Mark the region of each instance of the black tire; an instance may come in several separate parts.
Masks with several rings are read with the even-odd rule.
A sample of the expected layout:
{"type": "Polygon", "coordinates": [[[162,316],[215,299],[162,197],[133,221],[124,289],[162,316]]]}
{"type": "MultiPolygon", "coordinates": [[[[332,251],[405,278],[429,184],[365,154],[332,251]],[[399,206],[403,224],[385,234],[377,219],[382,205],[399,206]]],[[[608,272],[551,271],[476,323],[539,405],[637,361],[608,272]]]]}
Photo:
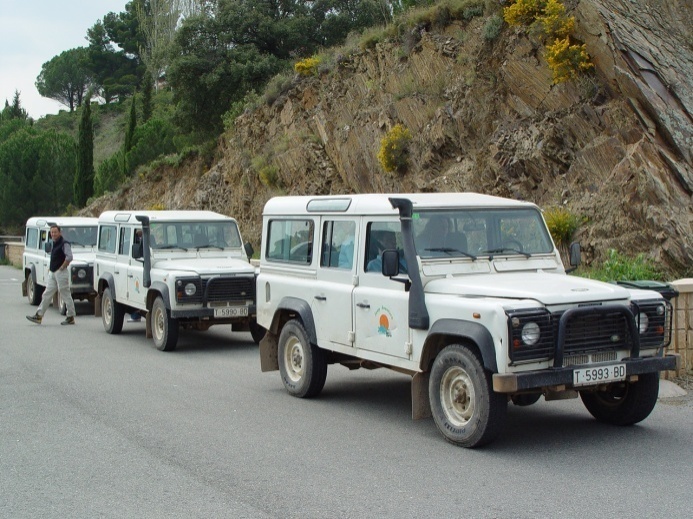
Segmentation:
{"type": "Polygon", "coordinates": [[[179,328],[177,319],[171,318],[169,313],[161,296],[155,299],[152,309],[151,322],[152,337],[155,345],[160,351],[171,351],[176,348],[179,332],[179,328]]]}
{"type": "Polygon", "coordinates": [[[635,424],[647,418],[655,406],[657,401],[659,389],[659,373],[648,373],[639,376],[637,382],[628,382],[612,385],[605,391],[581,391],[580,395],[583,403],[592,416],[599,421],[607,424],[625,426],[635,424]]]}
{"type": "Polygon", "coordinates": [[[257,324],[256,319],[250,319],[248,323],[250,332],[252,337],[255,344],[259,344],[262,339],[264,338],[266,331],[264,328],[257,324]]]}
{"type": "Polygon", "coordinates": [[[327,364],[323,350],[310,343],[307,332],[300,321],[290,320],[282,329],[279,337],[278,350],[279,369],[284,386],[291,395],[302,398],[316,397],[321,391],[325,384],[327,372],[327,364]]]}
{"type": "Polygon", "coordinates": [[[110,334],[119,334],[122,330],[124,318],[124,307],[114,300],[110,288],[106,287],[102,295],[101,307],[103,325],[106,332],[110,334]]]}
{"type": "Polygon", "coordinates": [[[531,393],[529,394],[524,394],[512,395],[511,399],[514,405],[519,406],[529,406],[534,404],[541,398],[542,394],[540,393],[531,393]]]}
{"type": "Polygon", "coordinates": [[[436,425],[447,441],[457,445],[470,448],[482,446],[494,440],[504,428],[507,412],[507,399],[505,395],[493,392],[491,374],[485,370],[478,357],[469,349],[460,345],[449,345],[435,359],[431,370],[429,382],[429,396],[432,414],[436,425]]]}
{"type": "Polygon", "coordinates": [[[27,297],[30,305],[34,306],[38,306],[40,303],[42,294],[43,294],[45,287],[37,285],[34,280],[32,272],[28,274],[27,281],[27,297]]]}

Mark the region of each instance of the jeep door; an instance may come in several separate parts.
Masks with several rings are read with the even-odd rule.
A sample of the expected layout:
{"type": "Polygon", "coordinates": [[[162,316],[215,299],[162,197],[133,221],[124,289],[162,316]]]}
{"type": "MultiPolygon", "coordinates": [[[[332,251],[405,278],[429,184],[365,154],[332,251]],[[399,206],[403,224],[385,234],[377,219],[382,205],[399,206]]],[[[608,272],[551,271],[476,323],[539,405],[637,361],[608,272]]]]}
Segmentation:
{"type": "Polygon", "coordinates": [[[316,276],[315,292],[311,305],[316,324],[316,333],[319,344],[325,346],[325,342],[351,346],[354,328],[352,316],[352,296],[356,271],[355,244],[358,238],[356,221],[352,219],[329,218],[323,219],[320,234],[319,264],[316,276]]]}
{"type": "MultiPolygon", "coordinates": [[[[395,248],[401,252],[401,237],[399,221],[390,219],[371,219],[368,223],[364,220],[361,231],[360,250],[358,269],[358,283],[353,292],[353,307],[355,327],[355,347],[392,356],[408,358],[410,354],[409,350],[410,338],[408,323],[408,294],[405,290],[405,284],[382,275],[380,256],[383,250],[395,248]]],[[[406,271],[406,266],[401,259],[401,270],[406,271]]],[[[406,273],[402,272],[399,277],[406,280],[406,273]]]]}
{"type": "Polygon", "coordinates": [[[143,262],[137,260],[132,257],[132,245],[135,240],[141,240],[141,234],[135,234],[135,228],[131,227],[123,227],[121,230],[119,253],[119,260],[123,265],[127,265],[127,284],[126,297],[129,305],[139,308],[144,309],[147,289],[142,285],[143,271],[143,262]]]}
{"type": "Polygon", "coordinates": [[[45,251],[46,244],[51,241],[50,235],[48,229],[40,229],[39,245],[36,267],[36,281],[38,285],[45,286],[47,281],[50,268],[50,259],[51,253],[45,251]]]}

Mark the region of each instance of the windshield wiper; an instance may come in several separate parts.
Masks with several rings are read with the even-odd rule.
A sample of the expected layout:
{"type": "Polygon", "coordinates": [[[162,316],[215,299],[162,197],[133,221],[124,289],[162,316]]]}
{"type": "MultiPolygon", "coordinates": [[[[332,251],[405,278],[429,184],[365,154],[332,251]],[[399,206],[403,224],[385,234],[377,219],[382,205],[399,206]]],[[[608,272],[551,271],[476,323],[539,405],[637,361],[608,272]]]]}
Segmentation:
{"type": "Polygon", "coordinates": [[[439,248],[428,248],[424,249],[425,251],[438,252],[443,252],[452,255],[451,253],[454,252],[461,254],[472,259],[472,260],[476,260],[477,256],[474,255],[461,250],[452,248],[441,247],[439,248]]]}
{"type": "Polygon", "coordinates": [[[160,250],[171,249],[180,249],[187,252],[189,250],[185,247],[184,247],[177,245],[163,245],[165,246],[155,247],[152,248],[160,250]]]}
{"type": "Polygon", "coordinates": [[[197,251],[198,251],[203,248],[215,248],[220,250],[224,250],[224,248],[219,246],[210,244],[205,244],[207,245],[203,245],[195,247],[197,251]]]}
{"type": "MultiPolygon", "coordinates": [[[[482,253],[495,254],[501,254],[505,252],[511,252],[523,255],[527,258],[531,258],[531,254],[514,248],[504,247],[500,247],[502,248],[490,249],[482,251],[482,253]]],[[[493,256],[490,256],[490,259],[493,259],[493,256]]]]}

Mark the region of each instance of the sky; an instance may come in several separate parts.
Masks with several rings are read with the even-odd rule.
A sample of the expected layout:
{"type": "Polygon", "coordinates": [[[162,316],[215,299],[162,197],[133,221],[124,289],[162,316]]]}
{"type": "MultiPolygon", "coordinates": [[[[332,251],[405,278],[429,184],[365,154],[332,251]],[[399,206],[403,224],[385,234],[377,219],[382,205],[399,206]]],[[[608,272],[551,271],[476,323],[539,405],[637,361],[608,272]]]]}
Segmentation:
{"type": "Polygon", "coordinates": [[[20,103],[32,118],[37,119],[47,114],[56,114],[60,110],[69,110],[69,107],[51,99],[41,97],[34,85],[43,65],[65,50],[87,46],[86,36],[88,29],[110,12],[124,12],[127,0],[0,0],[0,110],[4,107],[6,99],[11,105],[16,90],[20,91],[20,103]]]}

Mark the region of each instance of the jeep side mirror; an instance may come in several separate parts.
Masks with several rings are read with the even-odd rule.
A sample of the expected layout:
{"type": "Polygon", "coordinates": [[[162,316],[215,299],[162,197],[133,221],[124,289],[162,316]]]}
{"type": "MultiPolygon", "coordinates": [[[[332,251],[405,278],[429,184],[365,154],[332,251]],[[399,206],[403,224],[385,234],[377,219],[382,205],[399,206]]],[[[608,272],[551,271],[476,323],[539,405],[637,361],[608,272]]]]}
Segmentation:
{"type": "Polygon", "coordinates": [[[144,243],[141,242],[137,243],[132,244],[131,253],[133,259],[139,259],[143,257],[143,244],[144,243]]]}
{"type": "Polygon", "coordinates": [[[46,253],[50,253],[52,252],[53,244],[52,239],[51,241],[47,241],[44,245],[44,249],[46,253]]]}
{"type": "Polygon", "coordinates": [[[393,249],[391,250],[385,250],[382,254],[382,275],[389,277],[396,277],[399,273],[399,252],[393,249]]]}
{"type": "Polygon", "coordinates": [[[579,242],[574,242],[570,244],[569,253],[569,261],[571,268],[566,271],[567,273],[573,271],[580,265],[581,261],[581,247],[579,242]]]}
{"type": "Polygon", "coordinates": [[[250,242],[246,242],[244,245],[244,248],[248,259],[250,260],[252,257],[254,253],[254,250],[250,242]]]}

